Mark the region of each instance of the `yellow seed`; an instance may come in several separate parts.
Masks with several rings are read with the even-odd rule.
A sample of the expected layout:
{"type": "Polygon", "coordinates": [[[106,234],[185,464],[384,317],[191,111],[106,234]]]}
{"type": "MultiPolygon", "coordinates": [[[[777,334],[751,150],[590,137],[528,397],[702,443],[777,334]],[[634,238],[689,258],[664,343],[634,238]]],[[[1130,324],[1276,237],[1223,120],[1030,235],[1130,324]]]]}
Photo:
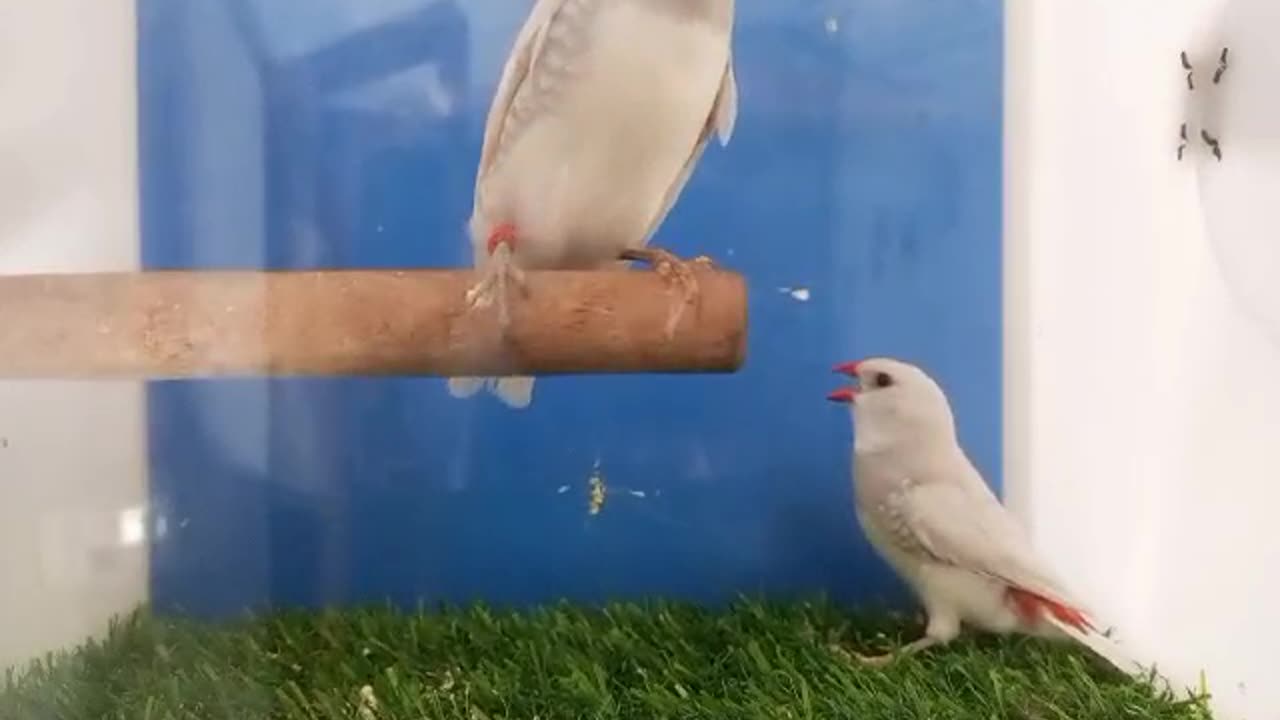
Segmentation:
{"type": "Polygon", "coordinates": [[[589,480],[590,490],[589,514],[596,515],[600,512],[604,504],[606,497],[606,488],[602,478],[598,474],[594,474],[589,480]]]}

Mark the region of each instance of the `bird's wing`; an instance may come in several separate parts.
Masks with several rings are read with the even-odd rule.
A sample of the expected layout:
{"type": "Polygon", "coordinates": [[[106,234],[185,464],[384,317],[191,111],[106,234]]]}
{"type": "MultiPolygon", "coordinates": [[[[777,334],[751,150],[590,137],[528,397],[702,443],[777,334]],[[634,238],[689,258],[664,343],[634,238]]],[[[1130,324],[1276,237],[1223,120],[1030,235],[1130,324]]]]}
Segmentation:
{"type": "Polygon", "coordinates": [[[977,572],[1056,602],[1069,604],[1073,602],[1036,556],[1023,529],[986,487],[976,470],[965,461],[960,470],[948,470],[944,472],[965,472],[968,476],[958,482],[951,478],[908,483],[907,489],[895,497],[891,509],[895,516],[895,532],[906,547],[915,552],[923,552],[936,561],[977,572]]]}
{"type": "Polygon", "coordinates": [[[499,151],[508,140],[512,124],[512,108],[518,93],[536,70],[548,32],[564,7],[566,0],[537,0],[525,22],[518,34],[505,64],[490,107],[486,122],[482,148],[476,180],[477,194],[484,178],[492,167],[499,151]]]}
{"type": "Polygon", "coordinates": [[[720,85],[703,128],[692,148],[691,153],[665,194],[657,212],[651,220],[643,236],[643,242],[647,244],[678,199],[703,154],[713,132],[717,135],[721,146],[727,145],[731,138],[736,124],[738,108],[738,93],[731,52],[724,70],[720,85]]]}

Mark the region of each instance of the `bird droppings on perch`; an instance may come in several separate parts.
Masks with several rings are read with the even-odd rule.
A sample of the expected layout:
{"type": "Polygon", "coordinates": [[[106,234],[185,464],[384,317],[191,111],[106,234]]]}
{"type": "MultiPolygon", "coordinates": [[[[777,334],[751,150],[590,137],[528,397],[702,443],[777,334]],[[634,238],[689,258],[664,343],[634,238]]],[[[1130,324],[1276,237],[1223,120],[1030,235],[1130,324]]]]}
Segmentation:
{"type": "Polygon", "coordinates": [[[170,271],[165,272],[0,276],[0,378],[116,378],[157,379],[257,375],[459,376],[521,374],[735,372],[744,362],[747,326],[746,284],[740,275],[715,268],[698,271],[701,300],[683,317],[672,338],[666,338],[668,283],[654,273],[624,270],[529,272],[529,295],[512,308],[511,325],[502,333],[492,312],[466,312],[465,293],[475,276],[472,270],[395,270],[354,270],[302,272],[170,271]]]}

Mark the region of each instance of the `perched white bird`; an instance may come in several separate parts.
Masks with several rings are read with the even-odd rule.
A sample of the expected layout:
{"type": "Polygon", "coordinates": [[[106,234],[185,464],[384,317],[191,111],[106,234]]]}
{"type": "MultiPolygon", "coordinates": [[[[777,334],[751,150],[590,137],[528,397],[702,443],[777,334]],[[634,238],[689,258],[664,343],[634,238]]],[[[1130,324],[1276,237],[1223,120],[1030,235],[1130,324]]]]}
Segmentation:
{"type": "MultiPolygon", "coordinates": [[[[525,292],[524,269],[591,269],[643,259],[671,281],[683,285],[683,297],[668,319],[668,336],[674,331],[685,305],[697,298],[697,285],[689,265],[665,250],[647,247],[650,239],[679,197],[713,133],[726,145],[732,134],[738,111],[731,47],[735,0],[537,0],[515,41],[490,108],[476,181],[469,231],[480,279],[466,294],[470,307],[485,307],[496,301],[501,325],[508,324],[508,280],[525,292]]],[[[449,391],[456,397],[467,397],[486,386],[511,407],[526,407],[531,401],[533,377],[475,378],[450,378],[449,391]]]]}
{"type": "Polygon", "coordinates": [[[889,358],[873,358],[836,366],[836,370],[858,380],[858,387],[839,388],[827,397],[833,401],[850,404],[854,427],[853,473],[856,515],[870,543],[918,594],[928,618],[924,636],[890,653],[860,659],[878,666],[899,655],[950,642],[959,635],[962,623],[993,633],[1019,632],[1046,638],[1071,638],[1085,645],[1122,671],[1141,675],[1144,669],[1121,653],[1118,646],[1098,630],[1086,611],[1073,599],[1036,554],[1023,528],[997,499],[959,445],[950,403],[939,385],[919,367],[889,358]]]}

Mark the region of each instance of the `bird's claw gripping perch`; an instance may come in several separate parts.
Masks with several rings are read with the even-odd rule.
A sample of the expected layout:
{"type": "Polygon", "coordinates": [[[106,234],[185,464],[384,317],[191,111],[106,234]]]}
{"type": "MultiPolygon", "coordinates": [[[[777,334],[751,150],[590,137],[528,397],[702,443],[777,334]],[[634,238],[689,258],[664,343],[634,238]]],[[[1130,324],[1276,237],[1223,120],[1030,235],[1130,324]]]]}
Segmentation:
{"type": "Polygon", "coordinates": [[[672,338],[687,306],[696,302],[701,294],[692,266],[699,266],[705,269],[715,268],[715,263],[707,256],[703,255],[688,261],[682,259],[670,252],[659,248],[625,249],[620,255],[620,259],[625,260],[646,262],[669,283],[679,283],[683,289],[683,298],[671,308],[665,328],[665,334],[668,339],[672,338]]]}
{"type": "Polygon", "coordinates": [[[508,303],[508,282],[514,283],[524,294],[528,292],[527,279],[523,270],[512,262],[512,247],[515,241],[515,230],[509,225],[502,225],[495,229],[488,239],[487,248],[490,255],[482,271],[481,279],[467,290],[465,299],[468,306],[475,309],[482,309],[496,302],[498,307],[498,320],[500,327],[504,329],[509,326],[510,318],[508,303]]]}

